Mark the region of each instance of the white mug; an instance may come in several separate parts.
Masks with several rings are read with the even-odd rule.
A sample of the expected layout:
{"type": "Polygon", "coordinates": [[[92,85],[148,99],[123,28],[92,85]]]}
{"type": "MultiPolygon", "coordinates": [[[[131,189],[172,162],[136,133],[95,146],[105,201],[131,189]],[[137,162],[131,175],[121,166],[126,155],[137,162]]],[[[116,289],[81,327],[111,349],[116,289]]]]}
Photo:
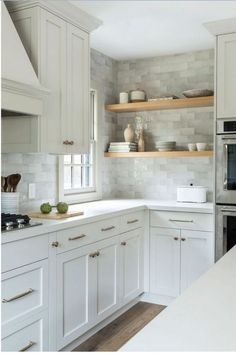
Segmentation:
{"type": "Polygon", "coordinates": [[[189,143],[188,146],[189,151],[196,151],[197,149],[197,147],[195,143],[189,143]]]}
{"type": "Polygon", "coordinates": [[[205,143],[198,143],[196,144],[197,146],[197,150],[200,151],[205,151],[207,149],[207,145],[209,144],[205,143]]]}

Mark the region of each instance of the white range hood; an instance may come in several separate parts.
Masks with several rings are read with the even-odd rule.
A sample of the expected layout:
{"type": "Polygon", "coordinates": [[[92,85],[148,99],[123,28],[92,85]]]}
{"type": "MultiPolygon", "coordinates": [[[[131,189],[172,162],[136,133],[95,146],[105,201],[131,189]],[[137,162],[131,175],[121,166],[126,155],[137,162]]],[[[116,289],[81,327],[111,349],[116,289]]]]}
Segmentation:
{"type": "Polygon", "coordinates": [[[41,86],[18,34],[12,21],[4,2],[1,2],[2,22],[2,69],[2,116],[9,115],[17,115],[21,114],[36,115],[42,115],[43,103],[42,101],[43,95],[48,94],[47,90],[41,86]]]}

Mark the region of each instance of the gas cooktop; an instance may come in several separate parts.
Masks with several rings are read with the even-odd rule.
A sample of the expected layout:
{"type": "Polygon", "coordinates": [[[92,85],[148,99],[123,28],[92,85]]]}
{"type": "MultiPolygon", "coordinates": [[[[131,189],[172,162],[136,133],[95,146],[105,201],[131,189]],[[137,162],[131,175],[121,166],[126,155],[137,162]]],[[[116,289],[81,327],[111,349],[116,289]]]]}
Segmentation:
{"type": "Polygon", "coordinates": [[[1,231],[3,232],[7,232],[11,231],[20,230],[31,227],[42,225],[42,223],[38,222],[33,222],[28,215],[17,214],[13,214],[1,213],[1,231]]]}

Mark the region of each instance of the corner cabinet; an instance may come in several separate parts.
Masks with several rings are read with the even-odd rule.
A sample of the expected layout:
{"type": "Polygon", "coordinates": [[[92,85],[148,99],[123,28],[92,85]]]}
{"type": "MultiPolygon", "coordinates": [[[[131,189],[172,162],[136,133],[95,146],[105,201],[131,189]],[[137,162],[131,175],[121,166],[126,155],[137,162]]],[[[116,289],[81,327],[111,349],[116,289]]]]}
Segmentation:
{"type": "MultiPolygon", "coordinates": [[[[71,22],[64,16],[53,9],[53,1],[48,1],[49,7],[39,1],[27,6],[13,5],[10,9],[10,14],[29,57],[42,85],[49,89],[50,93],[44,100],[44,108],[42,116],[36,118],[34,128],[37,132],[35,141],[26,144],[21,137],[17,138],[15,131],[21,124],[21,118],[12,116],[8,123],[8,118],[4,118],[3,145],[3,152],[40,152],[60,154],[87,153],[89,149],[89,124],[90,120],[89,113],[90,63],[89,32],[71,22]],[[15,130],[12,130],[12,120],[14,120],[15,130]]],[[[68,8],[76,13],[79,9],[68,3],[60,6],[68,8]]],[[[25,137],[25,141],[30,141],[30,137],[25,137]]],[[[30,128],[27,134],[31,134],[30,128]]]]}
{"type": "Polygon", "coordinates": [[[226,34],[217,36],[217,56],[216,60],[217,66],[217,72],[216,87],[217,95],[216,114],[217,118],[236,118],[236,99],[235,101],[236,84],[236,33],[230,33],[226,34]]]}

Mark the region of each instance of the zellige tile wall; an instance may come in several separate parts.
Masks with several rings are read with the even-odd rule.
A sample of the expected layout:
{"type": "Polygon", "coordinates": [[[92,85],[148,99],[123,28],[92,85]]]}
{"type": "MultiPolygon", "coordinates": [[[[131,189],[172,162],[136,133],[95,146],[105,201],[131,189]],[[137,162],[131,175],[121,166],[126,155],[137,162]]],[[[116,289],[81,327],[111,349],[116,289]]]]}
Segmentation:
{"type": "MultiPolygon", "coordinates": [[[[148,93],[148,97],[168,93],[179,95],[183,90],[193,88],[213,88],[213,50],[209,50],[170,56],[118,62],[92,49],[91,54],[91,83],[95,82],[101,91],[104,104],[118,102],[118,92],[139,88],[143,89],[148,93]]],[[[176,186],[192,182],[196,184],[206,185],[209,189],[209,200],[212,200],[213,172],[213,165],[212,158],[142,159],[113,159],[103,158],[101,162],[103,198],[142,198],[175,199],[176,193],[176,186]]],[[[146,149],[154,149],[156,140],[176,140],[179,149],[185,147],[188,142],[207,142],[212,141],[213,129],[213,108],[206,108],[145,112],[122,114],[118,115],[104,111],[103,117],[101,117],[103,146],[105,150],[109,142],[123,140],[123,131],[128,122],[135,126],[135,116],[140,116],[144,122],[145,131],[146,149]]],[[[17,172],[23,175],[18,189],[21,193],[21,210],[30,210],[37,209],[42,202],[47,201],[53,204],[57,202],[58,168],[58,159],[55,155],[39,154],[2,154],[2,176],[17,172]],[[36,200],[28,200],[28,183],[36,183],[36,200]]]]}

